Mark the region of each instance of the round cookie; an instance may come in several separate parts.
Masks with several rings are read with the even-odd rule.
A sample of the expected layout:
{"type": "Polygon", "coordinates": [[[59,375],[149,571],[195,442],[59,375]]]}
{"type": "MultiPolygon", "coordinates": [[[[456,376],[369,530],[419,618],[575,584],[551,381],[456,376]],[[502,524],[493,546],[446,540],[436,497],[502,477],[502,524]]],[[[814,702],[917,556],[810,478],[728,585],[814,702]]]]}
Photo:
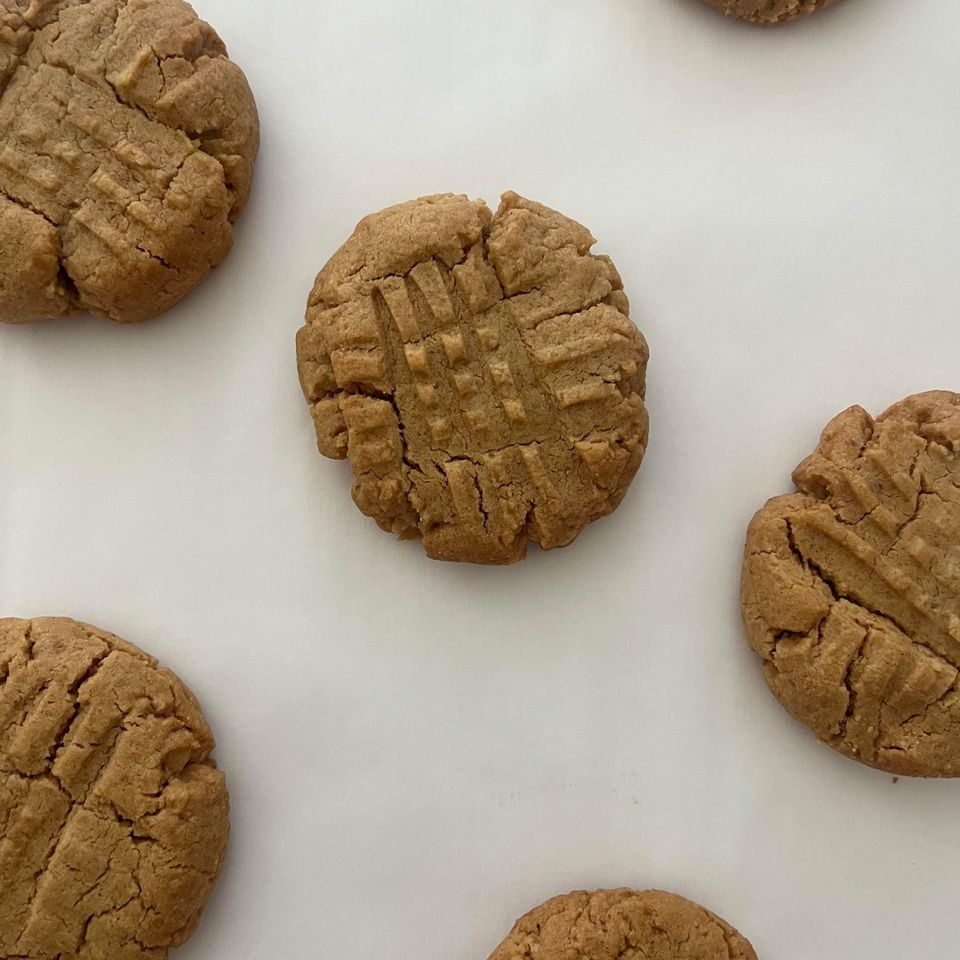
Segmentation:
{"type": "Polygon", "coordinates": [[[162,960],[192,935],[220,870],[228,835],[228,800],[223,777],[210,758],[214,741],[194,698],[172,673],[158,668],[156,661],[113,635],[70,619],[0,620],[0,956],[52,960],[162,960]]]}
{"type": "Polygon", "coordinates": [[[616,509],[641,463],[647,443],[648,420],[644,399],[648,346],[630,319],[620,277],[609,258],[590,254],[594,239],[584,227],[546,207],[508,192],[494,215],[483,202],[449,194],[424,198],[368,216],[319,274],[297,342],[299,377],[314,418],[320,452],[331,458],[349,458],[355,476],[354,502],[384,529],[405,538],[422,538],[428,554],[435,559],[504,564],[523,559],[529,539],[548,549],[569,544],[586,524],[616,509]]]}
{"type": "Polygon", "coordinates": [[[753,948],[735,929],[705,909],[678,896],[658,891],[637,892],[622,889],[592,893],[577,892],[552,899],[519,920],[510,935],[491,955],[490,960],[605,960],[635,957],[654,960],[757,960],[753,948]]]}
{"type": "Polygon", "coordinates": [[[232,244],[232,226],[247,201],[260,136],[256,107],[243,73],[229,60],[220,37],[182,0],[0,0],[0,322],[30,322],[86,310],[120,322],[140,322],[171,308],[225,258],[232,244]]]}
{"type": "Polygon", "coordinates": [[[749,526],[742,580],[742,611],[751,647],[762,657],[766,682],[783,705],[826,743],[849,757],[893,774],[932,777],[960,777],[960,394],[932,391],[907,398],[874,420],[860,407],[851,407],[827,425],[817,450],[796,469],[793,479],[800,492],[770,500],[749,526]]]}
{"type": "Polygon", "coordinates": [[[705,0],[705,2],[729,16],[740,18],[755,24],[767,26],[777,25],[831,6],[839,0],[705,0]]]}

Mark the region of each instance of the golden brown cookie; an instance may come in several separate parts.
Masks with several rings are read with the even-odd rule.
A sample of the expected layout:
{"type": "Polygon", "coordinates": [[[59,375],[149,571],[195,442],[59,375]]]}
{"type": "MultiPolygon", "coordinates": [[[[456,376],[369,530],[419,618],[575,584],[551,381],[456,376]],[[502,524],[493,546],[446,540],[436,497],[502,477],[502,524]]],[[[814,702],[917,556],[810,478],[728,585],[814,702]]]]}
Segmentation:
{"type": "Polygon", "coordinates": [[[569,544],[585,525],[617,508],[641,462],[647,444],[648,420],[644,402],[647,344],[630,319],[620,277],[609,258],[590,254],[594,239],[584,227],[546,207],[507,192],[496,215],[482,202],[450,194],[419,199],[367,217],[319,274],[297,342],[300,380],[313,414],[320,451],[328,457],[351,460],[356,505],[384,529],[406,538],[421,537],[432,558],[485,563],[511,563],[524,557],[528,539],[547,549],[569,544]]]}
{"type": "Polygon", "coordinates": [[[164,960],[170,948],[184,943],[194,930],[220,870],[228,834],[228,803],[224,779],[210,758],[214,741],[194,698],[172,673],[158,668],[155,660],[109,633],[66,619],[0,620],[0,957],[39,960],[164,960]]]}
{"type": "Polygon", "coordinates": [[[859,407],[850,408],[827,425],[817,451],[799,466],[792,477],[800,492],[771,500],[755,517],[748,531],[742,583],[742,611],[751,645],[763,659],[765,678],[777,698],[824,742],[852,758],[894,774],[933,777],[960,777],[960,394],[933,392],[909,397],[875,420],[859,407]]]}
{"type": "Polygon", "coordinates": [[[723,12],[727,15],[740,18],[752,23],[766,26],[777,25],[826,8],[833,5],[838,0],[704,0],[711,6],[723,12]]]}
{"type": "Polygon", "coordinates": [[[229,60],[219,36],[182,0],[0,0],[0,322],[28,322],[86,310],[122,322],[140,322],[171,308],[225,258],[232,244],[232,225],[247,200],[260,136],[256,107],[243,73],[229,60]]]}
{"type": "Polygon", "coordinates": [[[705,909],[678,896],[658,891],[637,892],[623,889],[593,893],[576,892],[550,900],[519,920],[510,934],[488,960],[619,960],[630,957],[645,960],[757,960],[753,948],[735,929],[705,909]]]}

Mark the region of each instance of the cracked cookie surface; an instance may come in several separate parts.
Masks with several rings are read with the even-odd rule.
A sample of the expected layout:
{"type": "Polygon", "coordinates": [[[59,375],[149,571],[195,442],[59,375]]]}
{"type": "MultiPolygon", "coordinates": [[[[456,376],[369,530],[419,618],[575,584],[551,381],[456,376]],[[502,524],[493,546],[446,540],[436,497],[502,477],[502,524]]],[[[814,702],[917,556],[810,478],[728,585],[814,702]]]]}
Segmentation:
{"type": "Polygon", "coordinates": [[[839,0],[703,0],[709,5],[732,17],[737,17],[758,25],[771,26],[780,24],[831,6],[839,0]]]}
{"type": "Polygon", "coordinates": [[[636,892],[622,889],[594,893],[578,892],[552,899],[519,920],[506,940],[494,952],[488,960],[628,960],[757,960],[753,948],[735,929],[705,909],[679,896],[659,891],[636,892]]]}
{"type": "Polygon", "coordinates": [[[826,743],[852,758],[894,774],[933,777],[960,777],[960,394],[932,392],[909,397],[874,420],[859,406],[843,412],[827,426],[817,449],[793,474],[799,493],[770,500],[754,518],[748,531],[742,581],[742,611],[751,647],[762,657],[766,682],[783,705],[826,743]]]}
{"type": "Polygon", "coordinates": [[[0,322],[30,322],[86,310],[120,322],[141,322],[174,306],[226,257],[232,243],[232,226],[247,200],[260,135],[256,107],[242,71],[228,59],[220,37],[182,0],[0,0],[0,322]]]}
{"type": "Polygon", "coordinates": [[[153,659],[113,635],[73,620],[53,618],[32,620],[0,619],[0,956],[8,960],[162,960],[193,933],[220,869],[228,835],[228,802],[224,779],[210,758],[214,740],[194,698],[171,672],[159,668],[153,659]]]}
{"type": "Polygon", "coordinates": [[[609,259],[589,253],[595,241],[584,227],[548,208],[508,192],[494,215],[483,202],[449,194],[425,198],[369,215],[318,276],[297,341],[300,381],[313,415],[320,452],[329,457],[350,460],[355,477],[354,501],[384,529],[405,538],[420,537],[432,558],[483,563],[511,563],[524,558],[528,539],[547,549],[569,544],[586,524],[616,509],[641,463],[647,444],[648,420],[644,400],[648,345],[630,319],[620,277],[609,259]]]}

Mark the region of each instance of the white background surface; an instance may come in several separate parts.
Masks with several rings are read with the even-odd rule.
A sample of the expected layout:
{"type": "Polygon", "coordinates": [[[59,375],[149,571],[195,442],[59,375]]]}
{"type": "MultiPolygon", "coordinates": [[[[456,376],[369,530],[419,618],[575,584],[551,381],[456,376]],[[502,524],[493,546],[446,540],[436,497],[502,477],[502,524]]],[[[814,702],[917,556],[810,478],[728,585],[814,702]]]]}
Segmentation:
{"type": "Polygon", "coordinates": [[[69,614],[140,643],[181,674],[206,706],[232,793],[234,830],[228,866],[198,934],[181,960],[484,959],[518,915],[556,892],[619,885],[673,888],[710,906],[744,930],[764,960],[944,960],[956,956],[958,783],[893,781],[823,749],[770,697],[738,624],[737,587],[744,526],[765,497],[789,490],[789,474],[831,416],[855,401],[876,412],[913,390],[958,387],[960,5],[944,0],[856,0],[776,32],[728,22],[693,0],[287,0],[197,0],[249,77],[261,107],[264,140],[253,198],[228,262],[171,315],[133,329],[81,318],[0,331],[0,611],[10,615],[69,614]],[[363,214],[418,195],[452,189],[495,200],[511,187],[584,221],[619,265],[650,348],[651,449],[635,486],[615,518],[593,525],[574,546],[502,571],[431,563],[416,544],[394,543],[351,505],[349,467],[320,459],[296,379],[293,341],[314,274],[363,214]]]}

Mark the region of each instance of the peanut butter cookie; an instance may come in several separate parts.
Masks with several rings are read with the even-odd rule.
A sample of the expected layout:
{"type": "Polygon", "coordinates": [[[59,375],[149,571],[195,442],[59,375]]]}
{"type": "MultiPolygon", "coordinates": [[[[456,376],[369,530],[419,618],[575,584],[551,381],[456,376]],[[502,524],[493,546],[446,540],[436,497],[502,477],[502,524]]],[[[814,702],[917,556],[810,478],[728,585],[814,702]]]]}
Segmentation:
{"type": "Polygon", "coordinates": [[[777,25],[831,6],[839,0],[705,0],[706,3],[730,16],[741,18],[752,23],[766,26],[777,25]]]}
{"type": "Polygon", "coordinates": [[[911,396],[874,419],[858,406],[843,412],[826,427],[817,450],[792,475],[799,493],[770,500],[754,519],[748,531],[742,583],[742,609],[750,645],[762,657],[766,682],[783,705],[826,743],[850,757],[893,774],[933,777],[960,777],[960,394],[932,392],[911,396]]]}
{"type": "Polygon", "coordinates": [[[220,870],[228,834],[225,780],[210,759],[214,741],[195,700],[173,673],[158,668],[154,660],[113,635],[67,619],[1,620],[0,625],[0,957],[39,960],[164,960],[170,948],[184,943],[192,934],[220,870]]]}
{"type": "Polygon", "coordinates": [[[232,244],[232,225],[247,200],[260,135],[256,108],[242,71],[231,62],[219,37],[183,0],[0,0],[0,322],[29,322],[85,310],[122,322],[140,322],[171,308],[225,258],[232,244]]]}
{"type": "Polygon", "coordinates": [[[548,549],[569,544],[587,524],[617,508],[642,460],[647,443],[648,421],[644,401],[647,343],[630,320],[620,278],[610,259],[589,253],[595,241],[584,227],[548,208],[508,192],[495,215],[481,202],[450,194],[424,198],[368,216],[318,276],[297,341],[299,377],[314,418],[320,451],[329,458],[349,458],[355,477],[354,500],[386,530],[407,538],[421,537],[431,558],[501,564],[522,560],[529,539],[548,549]]]}
{"type": "Polygon", "coordinates": [[[622,889],[594,893],[578,892],[552,899],[519,920],[508,938],[494,952],[488,960],[620,960],[629,956],[647,960],[757,960],[753,948],[736,930],[705,909],[681,897],[658,891],[635,892],[622,889]]]}

